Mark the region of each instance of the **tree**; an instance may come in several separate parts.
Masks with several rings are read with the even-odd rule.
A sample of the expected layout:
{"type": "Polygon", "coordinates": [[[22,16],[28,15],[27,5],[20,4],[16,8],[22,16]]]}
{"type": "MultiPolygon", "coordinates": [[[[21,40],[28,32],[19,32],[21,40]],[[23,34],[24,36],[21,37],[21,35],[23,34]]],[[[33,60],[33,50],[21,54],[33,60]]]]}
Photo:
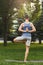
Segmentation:
{"type": "MultiPolygon", "coordinates": [[[[23,17],[26,12],[30,16],[31,21],[34,23],[35,21],[39,19],[40,16],[42,11],[40,7],[43,5],[39,3],[39,0],[28,0],[26,1],[26,0],[23,2],[19,4],[19,2],[18,3],[19,4],[19,7],[17,5],[16,8],[18,9],[18,15],[19,17],[23,17]]],[[[19,1],[19,0],[18,0],[19,1]]]]}
{"type": "MultiPolygon", "coordinates": [[[[25,13],[27,13],[29,15],[29,12],[32,15],[31,20],[35,21],[36,19],[33,18],[36,17],[37,18],[37,14],[38,14],[39,17],[39,13],[38,13],[40,9],[39,4],[38,4],[38,1],[36,0],[36,4],[38,5],[36,6],[37,13],[34,14],[34,12],[32,12],[32,14],[30,12],[31,11],[31,7],[29,6],[29,3],[31,3],[31,0],[0,0],[0,15],[2,17],[2,20],[4,25],[4,44],[6,46],[7,45],[7,32],[8,32],[8,23],[9,23],[9,19],[11,19],[13,14],[14,15],[16,13],[16,11],[13,10],[14,8],[17,8],[17,12],[18,12],[17,16],[13,16],[18,18],[20,16],[20,17],[23,17],[25,13]],[[23,8],[22,4],[26,3],[26,10],[23,8]],[[35,16],[33,17],[33,15],[35,16]],[[26,11],[28,11],[26,12],[26,11]],[[22,6],[22,7],[21,7],[22,6]],[[38,7],[37,6],[38,6],[38,7]],[[28,12],[28,13],[27,13],[28,12]],[[34,19],[34,20],[33,19],[34,19]]],[[[34,2],[34,0],[33,1],[34,2]]]]}
{"type": "Polygon", "coordinates": [[[19,3],[18,5],[19,1],[21,1],[19,2],[24,2],[22,1],[18,0],[17,2],[17,0],[16,1],[14,0],[0,0],[0,16],[2,17],[3,25],[4,23],[3,29],[4,27],[4,33],[3,31],[4,35],[4,44],[6,47],[7,43],[7,38],[8,26],[9,20],[11,17],[11,16],[16,12],[12,10],[17,7],[18,8],[19,3]]]}
{"type": "Polygon", "coordinates": [[[6,47],[7,43],[7,35],[8,25],[8,21],[10,16],[9,15],[10,8],[12,7],[13,3],[13,1],[11,0],[0,0],[0,15],[2,18],[2,19],[4,26],[4,44],[6,47]]]}

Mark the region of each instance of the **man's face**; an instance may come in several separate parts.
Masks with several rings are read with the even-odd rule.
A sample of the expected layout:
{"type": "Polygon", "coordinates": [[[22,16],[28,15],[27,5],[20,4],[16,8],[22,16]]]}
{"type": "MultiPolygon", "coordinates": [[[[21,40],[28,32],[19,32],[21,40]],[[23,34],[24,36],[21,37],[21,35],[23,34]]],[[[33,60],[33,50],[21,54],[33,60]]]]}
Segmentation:
{"type": "Polygon", "coordinates": [[[29,18],[24,19],[27,21],[29,21],[29,18]]]}

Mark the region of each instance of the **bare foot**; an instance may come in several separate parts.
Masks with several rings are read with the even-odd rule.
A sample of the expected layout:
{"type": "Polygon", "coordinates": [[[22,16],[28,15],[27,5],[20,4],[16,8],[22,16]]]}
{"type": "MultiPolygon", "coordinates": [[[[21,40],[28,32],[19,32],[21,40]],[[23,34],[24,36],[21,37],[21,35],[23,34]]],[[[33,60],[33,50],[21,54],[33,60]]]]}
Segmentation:
{"type": "Polygon", "coordinates": [[[26,62],[26,60],[23,61],[26,62]]]}

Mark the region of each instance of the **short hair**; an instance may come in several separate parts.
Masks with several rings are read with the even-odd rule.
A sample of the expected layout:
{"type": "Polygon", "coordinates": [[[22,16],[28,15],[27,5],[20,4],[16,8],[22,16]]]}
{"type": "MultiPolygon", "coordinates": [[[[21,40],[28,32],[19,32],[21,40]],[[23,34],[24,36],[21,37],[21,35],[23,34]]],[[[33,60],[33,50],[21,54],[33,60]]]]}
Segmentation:
{"type": "Polygon", "coordinates": [[[27,15],[26,14],[24,18],[26,19],[29,19],[29,16],[27,15]]]}

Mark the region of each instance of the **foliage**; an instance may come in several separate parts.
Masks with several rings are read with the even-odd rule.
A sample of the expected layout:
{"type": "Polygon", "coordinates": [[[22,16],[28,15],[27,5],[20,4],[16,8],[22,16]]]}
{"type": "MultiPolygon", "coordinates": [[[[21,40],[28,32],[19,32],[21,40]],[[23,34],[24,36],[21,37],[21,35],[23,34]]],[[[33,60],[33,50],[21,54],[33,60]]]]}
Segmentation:
{"type": "MultiPolygon", "coordinates": [[[[40,14],[40,9],[39,0],[34,1],[34,0],[33,1],[29,0],[0,0],[0,17],[2,17],[2,21],[4,28],[3,26],[4,39],[6,42],[7,38],[7,34],[9,30],[9,27],[12,25],[10,25],[13,17],[15,19],[21,17],[19,18],[23,18],[26,12],[30,17],[31,21],[33,21],[33,22],[38,19],[39,19],[41,12],[40,14]],[[37,4],[35,5],[36,9],[35,10],[33,5],[33,8],[30,6],[31,2],[37,4]],[[16,12],[14,9],[15,7],[17,10],[16,12]],[[25,6],[22,5],[25,4],[25,6]],[[34,12],[33,10],[34,8],[34,12]],[[15,14],[16,14],[16,15],[15,16],[15,14]]],[[[0,22],[0,24],[1,24],[1,23],[0,22]]]]}
{"type": "Polygon", "coordinates": [[[25,12],[23,8],[22,9],[22,5],[18,12],[18,18],[23,18],[25,12]]]}
{"type": "MultiPolygon", "coordinates": [[[[2,22],[4,17],[5,18],[5,16],[8,24],[10,24],[10,21],[13,15],[14,16],[13,18],[18,17],[18,18],[20,17],[23,18],[24,15],[25,15],[26,12],[30,16],[31,21],[33,21],[34,22],[36,20],[39,19],[40,16],[41,15],[41,10],[40,10],[39,0],[37,0],[35,1],[33,0],[33,1],[28,0],[24,2],[24,0],[23,1],[19,1],[19,0],[18,1],[16,0],[16,1],[14,0],[12,1],[12,0],[0,0],[0,15],[2,17],[2,22]],[[31,7],[30,4],[31,4],[31,2],[32,2],[37,4],[35,4],[35,7],[36,7],[35,11],[31,12],[31,7]],[[15,16],[15,13],[17,13],[12,9],[17,8],[18,11],[17,12],[18,14],[15,16]],[[25,4],[25,6],[26,8],[24,8],[24,4],[25,4]],[[20,2],[20,5],[19,2],[20,2]],[[24,3],[23,3],[24,2],[24,3]]],[[[8,25],[9,27],[11,27],[8,25]]],[[[2,24],[0,23],[0,24],[2,24]]],[[[9,28],[8,29],[9,29],[9,28]]]]}
{"type": "Polygon", "coordinates": [[[37,21],[40,17],[42,10],[40,8],[41,4],[39,4],[39,0],[34,1],[34,0],[31,2],[30,0],[28,1],[27,1],[21,4],[20,8],[18,10],[18,17],[24,18],[23,17],[25,14],[26,13],[30,16],[30,20],[33,22],[37,21]],[[31,8],[31,4],[32,2],[33,6],[31,8]]]}

